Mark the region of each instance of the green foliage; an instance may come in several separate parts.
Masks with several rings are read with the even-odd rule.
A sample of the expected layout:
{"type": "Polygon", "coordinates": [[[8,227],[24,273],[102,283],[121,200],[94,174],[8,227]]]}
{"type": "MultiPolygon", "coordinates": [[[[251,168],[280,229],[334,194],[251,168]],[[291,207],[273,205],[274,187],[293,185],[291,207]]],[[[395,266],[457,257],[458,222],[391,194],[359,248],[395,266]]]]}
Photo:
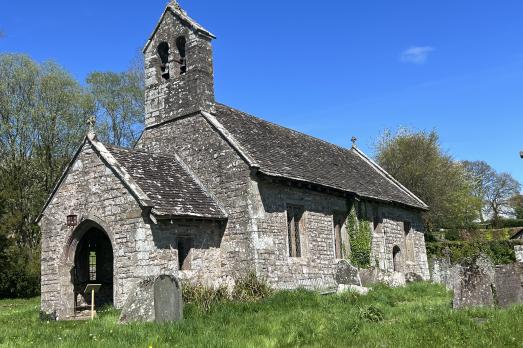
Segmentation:
{"type": "Polygon", "coordinates": [[[379,322],[383,320],[384,318],[384,314],[382,310],[377,307],[373,305],[368,305],[370,306],[365,306],[360,308],[359,312],[359,316],[361,320],[364,320],[370,322],[379,322]]]}
{"type": "Polygon", "coordinates": [[[272,290],[267,282],[259,279],[254,272],[249,272],[246,276],[241,278],[236,281],[235,286],[233,290],[232,295],[233,300],[243,302],[253,301],[257,301],[267,297],[272,294],[272,290]]]}
{"type": "Polygon", "coordinates": [[[444,257],[448,254],[452,263],[461,263],[476,259],[481,254],[488,256],[494,264],[509,264],[515,262],[514,245],[518,245],[522,243],[518,241],[497,240],[499,241],[479,241],[454,241],[430,243],[426,243],[427,253],[428,257],[444,257]]]}
{"type": "Polygon", "coordinates": [[[445,239],[449,241],[456,241],[461,239],[461,232],[455,229],[450,229],[445,231],[445,239]]]}
{"type": "Polygon", "coordinates": [[[137,323],[118,325],[118,311],[113,310],[102,313],[93,321],[42,322],[39,318],[39,299],[0,301],[0,346],[13,347],[148,347],[341,347],[457,347],[461,346],[482,347],[513,347],[523,341],[523,306],[515,306],[508,309],[478,308],[455,311],[451,307],[451,293],[441,286],[420,282],[401,288],[375,287],[366,297],[348,293],[324,296],[308,291],[284,291],[258,302],[240,303],[230,302],[218,304],[211,312],[186,310],[182,322],[166,324],[137,323]]]}
{"type": "Polygon", "coordinates": [[[39,292],[39,261],[40,231],[34,222],[49,192],[77,147],[85,133],[85,119],[94,112],[94,103],[91,97],[74,78],[55,63],[47,62],[40,64],[23,55],[9,54],[0,54],[0,199],[2,206],[0,213],[0,257],[2,265],[0,269],[0,296],[33,296],[39,292]]]}
{"type": "Polygon", "coordinates": [[[523,195],[518,193],[510,199],[510,205],[513,210],[515,215],[517,219],[522,220],[523,220],[523,195]]]}
{"type": "Polygon", "coordinates": [[[441,149],[438,135],[435,131],[429,132],[411,132],[403,129],[394,135],[386,131],[376,145],[376,157],[379,164],[404,185],[429,205],[430,209],[425,215],[425,222],[428,230],[436,230],[441,227],[450,228],[461,228],[470,226],[477,217],[482,203],[473,193],[474,186],[461,163],[457,162],[448,154],[441,149]]]}
{"type": "Polygon", "coordinates": [[[350,242],[351,253],[350,254],[351,263],[362,268],[370,266],[371,262],[370,258],[371,252],[371,247],[372,239],[370,223],[366,220],[357,216],[357,208],[358,202],[354,202],[348,215],[346,224],[350,242]]]}
{"type": "Polygon", "coordinates": [[[133,146],[137,140],[143,129],[144,111],[144,95],[143,76],[132,70],[119,73],[109,72],[96,72],[92,73],[87,77],[87,81],[89,88],[95,99],[98,111],[97,130],[97,134],[101,140],[119,146],[133,146]]]}
{"type": "Polygon", "coordinates": [[[499,219],[497,220],[492,222],[492,225],[496,227],[497,228],[508,228],[523,227],[523,219],[499,219]]]}
{"type": "Polygon", "coordinates": [[[182,284],[182,293],[185,303],[195,305],[200,311],[207,312],[213,307],[221,303],[233,301],[234,302],[253,302],[258,301],[270,296],[273,292],[268,283],[258,278],[255,273],[251,272],[245,276],[237,279],[231,293],[228,290],[224,285],[217,288],[212,288],[199,284],[192,284],[188,282],[182,284]]]}
{"type": "Polygon", "coordinates": [[[209,311],[212,307],[220,303],[224,302],[229,301],[229,296],[227,288],[223,286],[214,289],[209,287],[204,286],[200,284],[192,284],[188,282],[182,283],[182,294],[184,303],[188,304],[192,304],[201,310],[205,312],[209,311]]]}

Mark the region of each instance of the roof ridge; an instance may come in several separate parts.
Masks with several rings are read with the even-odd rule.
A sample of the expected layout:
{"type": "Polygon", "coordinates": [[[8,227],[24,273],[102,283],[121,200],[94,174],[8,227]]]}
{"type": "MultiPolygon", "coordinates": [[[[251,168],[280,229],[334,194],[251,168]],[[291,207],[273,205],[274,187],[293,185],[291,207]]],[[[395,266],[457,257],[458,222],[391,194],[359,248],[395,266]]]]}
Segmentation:
{"type": "Polygon", "coordinates": [[[138,153],[146,155],[169,159],[173,160],[177,160],[178,156],[173,150],[173,154],[160,153],[154,152],[138,149],[132,149],[114,145],[107,145],[103,144],[108,148],[114,148],[114,149],[126,151],[130,153],[138,153]]]}
{"type": "Polygon", "coordinates": [[[377,163],[367,156],[367,155],[357,148],[352,149],[366,161],[370,163],[374,167],[375,167],[378,172],[395,185],[400,189],[423,205],[424,207],[428,209],[428,205],[421,199],[415,194],[407,188],[396,179],[382,167],[377,163]]]}
{"type": "Polygon", "coordinates": [[[334,147],[345,152],[352,153],[350,148],[346,148],[342,146],[334,144],[325,140],[311,135],[298,130],[283,126],[271,121],[266,120],[248,113],[242,111],[236,108],[220,103],[214,103],[220,106],[225,107],[249,117],[254,118],[263,122],[285,130],[291,131],[300,135],[306,136],[306,137],[323,143],[332,147],[334,147]]]}

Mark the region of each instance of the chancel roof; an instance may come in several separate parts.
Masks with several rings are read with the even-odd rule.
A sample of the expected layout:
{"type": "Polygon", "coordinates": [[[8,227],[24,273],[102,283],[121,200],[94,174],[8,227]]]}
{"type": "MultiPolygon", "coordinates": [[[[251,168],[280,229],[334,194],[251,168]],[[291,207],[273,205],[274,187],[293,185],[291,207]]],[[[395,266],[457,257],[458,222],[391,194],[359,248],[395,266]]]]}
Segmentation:
{"type": "Polygon", "coordinates": [[[359,196],[389,202],[394,202],[421,209],[428,209],[427,205],[393,178],[389,174],[356,148],[346,149],[307,135],[266,121],[221,104],[217,104],[213,116],[223,127],[250,160],[252,165],[258,167],[259,171],[267,175],[292,179],[324,186],[355,194],[359,196]]]}

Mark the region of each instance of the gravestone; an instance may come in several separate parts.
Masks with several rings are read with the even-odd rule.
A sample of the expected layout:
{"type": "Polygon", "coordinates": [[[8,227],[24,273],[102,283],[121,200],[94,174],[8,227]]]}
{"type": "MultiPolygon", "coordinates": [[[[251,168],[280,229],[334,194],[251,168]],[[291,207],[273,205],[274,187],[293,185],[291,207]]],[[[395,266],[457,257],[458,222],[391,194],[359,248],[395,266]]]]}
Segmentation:
{"type": "Polygon", "coordinates": [[[495,271],[495,286],[496,304],[502,307],[507,307],[514,304],[519,304],[523,303],[523,288],[522,284],[523,278],[523,265],[520,263],[513,263],[515,264],[501,265],[496,266],[495,271]]]}
{"type": "Polygon", "coordinates": [[[478,306],[490,306],[494,305],[494,284],[495,272],[493,264],[488,257],[481,255],[472,264],[466,265],[457,265],[452,268],[453,289],[454,289],[453,307],[458,308],[478,306]]]}
{"type": "Polygon", "coordinates": [[[119,323],[126,323],[138,321],[150,322],[154,321],[154,277],[148,277],[137,283],[129,294],[123,306],[121,315],[119,319],[119,323]]]}
{"type": "Polygon", "coordinates": [[[439,258],[434,258],[429,261],[430,277],[431,281],[435,283],[444,284],[448,290],[453,290],[452,271],[453,266],[450,260],[450,257],[446,256],[439,258]]]}
{"type": "Polygon", "coordinates": [[[360,286],[362,285],[358,269],[350,264],[347,260],[340,260],[337,264],[336,268],[335,279],[338,284],[353,285],[360,286]]]}
{"type": "Polygon", "coordinates": [[[162,275],[155,280],[154,287],[154,302],[155,322],[166,322],[182,320],[183,318],[183,302],[181,288],[179,282],[174,276],[162,275]]]}
{"type": "Polygon", "coordinates": [[[146,322],[163,322],[174,321],[183,319],[183,302],[180,282],[175,277],[167,275],[162,275],[158,277],[148,277],[137,283],[125,301],[119,321],[121,323],[126,323],[139,321],[146,322]]]}

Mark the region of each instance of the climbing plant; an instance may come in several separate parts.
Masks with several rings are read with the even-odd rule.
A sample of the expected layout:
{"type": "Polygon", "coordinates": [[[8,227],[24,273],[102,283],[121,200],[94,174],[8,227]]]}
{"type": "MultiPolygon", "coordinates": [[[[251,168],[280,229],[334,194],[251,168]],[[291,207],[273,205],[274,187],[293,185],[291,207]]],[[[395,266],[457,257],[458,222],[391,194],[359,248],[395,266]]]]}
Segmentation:
{"type": "Polygon", "coordinates": [[[371,235],[370,222],[362,216],[358,217],[359,203],[355,201],[352,205],[351,209],[348,215],[346,224],[350,242],[351,253],[350,254],[350,260],[355,266],[362,267],[369,267],[371,262],[370,258],[371,250],[371,235]]]}

